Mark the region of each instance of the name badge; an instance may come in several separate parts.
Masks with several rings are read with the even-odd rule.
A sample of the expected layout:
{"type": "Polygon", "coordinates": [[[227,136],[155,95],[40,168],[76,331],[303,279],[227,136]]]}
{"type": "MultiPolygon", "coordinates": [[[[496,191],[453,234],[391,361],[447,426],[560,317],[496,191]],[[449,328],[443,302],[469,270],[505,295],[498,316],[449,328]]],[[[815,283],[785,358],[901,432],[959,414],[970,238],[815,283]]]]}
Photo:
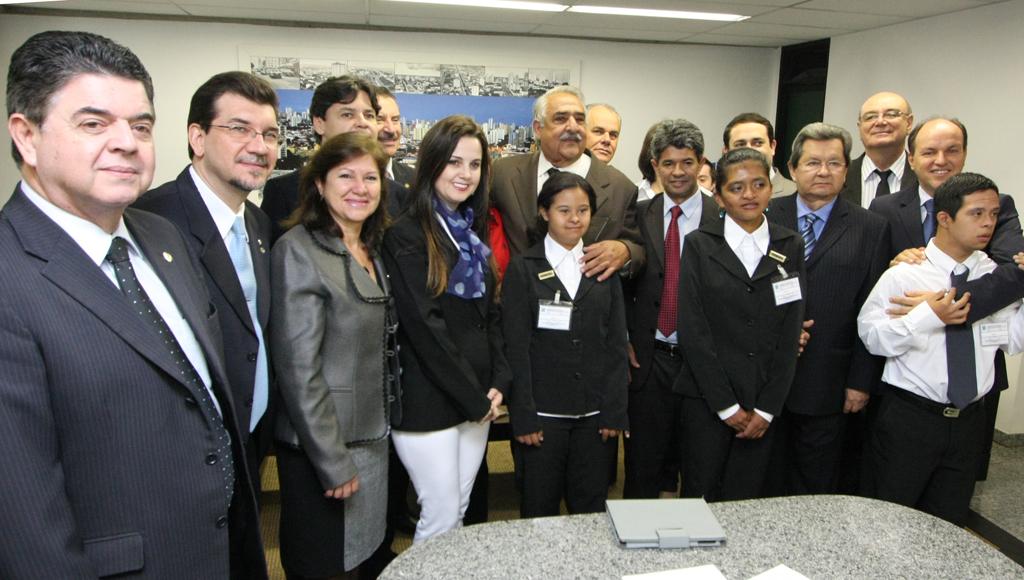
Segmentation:
{"type": "Polygon", "coordinates": [[[988,347],[995,347],[1009,344],[1009,324],[1006,322],[1000,322],[998,323],[988,323],[980,325],[981,345],[988,347]]]}
{"type": "Polygon", "coordinates": [[[572,303],[563,301],[557,303],[553,301],[541,300],[539,302],[537,329],[557,330],[566,331],[570,330],[572,313],[572,303]]]}
{"type": "Polygon", "coordinates": [[[797,273],[787,273],[781,266],[778,266],[780,275],[774,278],[772,283],[776,307],[779,306],[801,300],[802,294],[797,273]]]}

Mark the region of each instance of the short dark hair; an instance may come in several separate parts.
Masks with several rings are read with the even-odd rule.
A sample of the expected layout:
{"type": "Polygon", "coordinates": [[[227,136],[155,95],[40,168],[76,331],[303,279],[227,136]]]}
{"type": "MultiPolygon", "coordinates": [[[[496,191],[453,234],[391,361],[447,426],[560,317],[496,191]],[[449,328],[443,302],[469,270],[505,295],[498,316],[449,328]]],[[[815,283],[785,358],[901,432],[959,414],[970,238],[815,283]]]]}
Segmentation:
{"type": "Polygon", "coordinates": [[[561,191],[580,188],[587,196],[592,214],[597,208],[596,192],[586,179],[574,173],[566,171],[559,171],[546,180],[539,193],[537,199],[538,214],[533,231],[529,232],[529,240],[531,244],[541,241],[547,232],[547,222],[540,217],[539,208],[550,209],[554,199],[561,191]]]}
{"type": "Polygon", "coordinates": [[[317,187],[318,182],[323,183],[330,172],[341,164],[363,156],[371,156],[380,174],[380,198],[378,208],[364,223],[361,232],[361,241],[369,248],[376,250],[390,221],[387,210],[388,194],[385,173],[388,157],[375,138],[361,133],[345,133],[330,138],[320,147],[301,171],[299,191],[300,204],[283,225],[287,228],[302,225],[311,231],[319,230],[340,236],[341,232],[331,214],[327,203],[317,187]]]}
{"type": "MultiPolygon", "coordinates": [[[[198,124],[204,132],[208,132],[217,113],[215,104],[219,98],[226,94],[234,94],[260,105],[269,105],[273,107],[276,119],[279,107],[277,95],[273,88],[267,81],[250,73],[238,71],[229,71],[214,75],[200,86],[192,96],[186,125],[198,124]]],[[[196,155],[189,143],[188,152],[190,159],[196,155]]]]}
{"type": "Polygon", "coordinates": [[[716,163],[715,168],[715,184],[716,192],[720,194],[727,180],[729,168],[750,161],[755,161],[764,169],[766,176],[770,176],[770,166],[766,157],[758,151],[751,148],[743,147],[727,151],[716,163]]]}
{"type": "Polygon", "coordinates": [[[663,120],[655,125],[649,148],[649,162],[652,160],[656,162],[664,151],[670,147],[681,149],[690,149],[694,151],[698,158],[702,158],[704,153],[704,140],[702,132],[696,125],[684,119],[663,120]]]}
{"type": "MultiPolygon", "coordinates": [[[[108,38],[87,32],[48,31],[33,35],[12,53],[8,70],[6,96],[8,117],[19,112],[35,125],[41,125],[48,114],[53,95],[79,75],[90,74],[114,76],[141,82],[151,105],[154,95],[151,77],[139,59],[132,51],[108,38]]],[[[19,168],[23,160],[12,139],[12,157],[19,168]]]]}
{"type": "Polygon", "coordinates": [[[649,128],[646,134],[639,154],[638,163],[638,168],[643,177],[652,186],[657,179],[657,175],[651,165],[650,146],[654,133],[659,124],[657,122],[649,128]]]}
{"type": "Polygon", "coordinates": [[[734,117],[726,126],[723,133],[723,144],[726,149],[729,149],[731,129],[740,124],[751,123],[756,123],[766,127],[769,142],[775,140],[775,133],[772,123],[765,117],[757,113],[751,112],[742,113],[734,117]]]}
{"type": "Polygon", "coordinates": [[[999,190],[997,186],[992,180],[981,174],[964,172],[950,178],[937,188],[934,194],[934,210],[936,214],[941,211],[946,213],[954,220],[963,203],[963,199],[968,195],[982,191],[993,190],[998,194],[999,190]]]}
{"type": "Polygon", "coordinates": [[[397,100],[393,93],[387,87],[380,85],[375,85],[374,88],[375,90],[375,94],[378,99],[382,97],[397,100]]]}
{"type": "MultiPolygon", "coordinates": [[[[337,103],[348,104],[355,100],[361,91],[367,94],[375,114],[379,114],[380,108],[377,98],[378,88],[362,78],[352,75],[344,75],[342,76],[329,78],[315,88],[309,110],[311,118],[325,119],[328,108],[337,103]]],[[[322,137],[317,134],[316,137],[319,141],[322,137]]]]}
{"type": "Polygon", "coordinates": [[[951,123],[955,125],[961,130],[963,138],[963,149],[967,150],[967,130],[964,124],[958,119],[954,117],[949,117],[933,116],[917,124],[911,131],[908,136],[908,149],[911,155],[915,154],[916,141],[918,134],[922,127],[930,122],[938,120],[943,120],[951,123]]]}

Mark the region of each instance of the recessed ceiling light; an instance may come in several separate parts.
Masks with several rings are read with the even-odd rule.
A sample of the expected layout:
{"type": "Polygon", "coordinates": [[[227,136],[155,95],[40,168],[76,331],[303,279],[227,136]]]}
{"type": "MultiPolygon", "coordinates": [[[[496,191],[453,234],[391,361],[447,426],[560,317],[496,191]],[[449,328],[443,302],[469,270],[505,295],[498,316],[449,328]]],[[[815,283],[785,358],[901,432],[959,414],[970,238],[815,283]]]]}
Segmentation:
{"type": "Polygon", "coordinates": [[[724,21],[735,22],[745,20],[750,16],[732,14],[666,10],[635,8],[625,8],[605,6],[591,6],[581,5],[569,7],[567,11],[572,12],[611,15],[633,16],[648,17],[724,21]]]}
{"type": "Polygon", "coordinates": [[[495,8],[519,10],[528,10],[550,12],[564,12],[569,6],[559,4],[549,3],[506,0],[390,0],[390,1],[414,3],[450,5],[457,6],[484,8],[495,8]]]}

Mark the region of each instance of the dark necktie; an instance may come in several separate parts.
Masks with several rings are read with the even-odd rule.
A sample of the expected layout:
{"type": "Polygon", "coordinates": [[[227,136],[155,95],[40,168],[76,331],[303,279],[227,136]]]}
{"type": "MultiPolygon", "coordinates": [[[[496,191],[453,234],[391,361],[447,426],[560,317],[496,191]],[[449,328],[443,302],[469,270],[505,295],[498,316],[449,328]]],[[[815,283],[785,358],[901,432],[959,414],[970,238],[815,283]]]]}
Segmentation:
{"type": "Polygon", "coordinates": [[[817,237],[814,231],[814,226],[820,218],[816,215],[812,213],[808,213],[803,216],[804,222],[804,226],[801,233],[805,246],[804,248],[805,260],[810,256],[816,243],[817,237]]]}
{"type": "MultiPolygon", "coordinates": [[[[963,409],[969,405],[978,394],[974,343],[972,325],[964,323],[959,325],[947,325],[945,329],[948,384],[948,396],[953,405],[959,409],[963,409]]],[[[961,291],[967,280],[969,270],[965,268],[963,274],[951,274],[951,286],[961,291]]]]}
{"type": "Polygon", "coordinates": [[[663,286],[661,295],[658,322],[658,329],[666,338],[676,331],[677,321],[677,308],[680,255],[680,234],[678,220],[682,212],[680,206],[676,205],[670,209],[670,220],[664,242],[664,260],[665,264],[663,286]]]}
{"type": "Polygon", "coordinates": [[[206,387],[183,351],[178,342],[139,282],[129,258],[127,241],[119,237],[114,237],[106,259],[112,265],[122,293],[130,300],[131,306],[147,325],[163,339],[164,344],[189,388],[195,394],[203,411],[213,426],[217,448],[204,459],[208,465],[220,465],[224,480],[224,489],[229,506],[232,497],[235,477],[230,435],[224,425],[220,413],[214,404],[206,387]]]}
{"type": "Polygon", "coordinates": [[[889,177],[894,172],[890,169],[885,170],[875,169],[874,173],[875,173],[880,177],[880,181],[876,189],[875,197],[879,197],[891,194],[891,189],[889,183],[889,177]]]}
{"type": "Polygon", "coordinates": [[[936,225],[934,209],[934,199],[930,198],[924,202],[923,206],[924,206],[926,212],[922,226],[923,228],[924,242],[925,246],[935,236],[936,225]]]}

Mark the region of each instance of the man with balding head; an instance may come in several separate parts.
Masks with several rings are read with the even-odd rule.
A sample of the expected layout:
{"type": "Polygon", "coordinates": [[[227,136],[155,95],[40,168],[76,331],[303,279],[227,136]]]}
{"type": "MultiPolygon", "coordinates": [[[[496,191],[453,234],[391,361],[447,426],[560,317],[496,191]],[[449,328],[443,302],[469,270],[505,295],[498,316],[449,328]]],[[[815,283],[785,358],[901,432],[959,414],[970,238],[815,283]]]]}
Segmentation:
{"type": "Polygon", "coordinates": [[[585,153],[586,115],[582,93],[574,87],[565,85],[552,88],[536,100],[533,111],[533,130],[539,146],[535,152],[501,159],[493,165],[492,194],[493,202],[502,216],[506,234],[513,255],[523,252],[529,245],[528,234],[537,222],[537,194],[549,176],[559,171],[568,171],[584,177],[595,188],[597,203],[588,230],[584,236],[583,274],[603,280],[622,270],[627,276],[637,272],[644,262],[645,255],[636,224],[637,188],[620,171],[585,153]]]}
{"type": "Polygon", "coordinates": [[[915,185],[918,179],[910,166],[905,147],[907,136],[913,124],[914,117],[909,102],[901,95],[891,92],[879,92],[868,98],[861,107],[857,121],[860,136],[865,152],[851,163],[846,179],[843,197],[850,201],[867,209],[875,197],[884,196],[915,185]]]}
{"type": "Polygon", "coordinates": [[[610,164],[616,152],[621,129],[621,116],[611,105],[603,103],[595,103],[586,106],[587,148],[595,158],[599,159],[605,163],[610,164]]]}

